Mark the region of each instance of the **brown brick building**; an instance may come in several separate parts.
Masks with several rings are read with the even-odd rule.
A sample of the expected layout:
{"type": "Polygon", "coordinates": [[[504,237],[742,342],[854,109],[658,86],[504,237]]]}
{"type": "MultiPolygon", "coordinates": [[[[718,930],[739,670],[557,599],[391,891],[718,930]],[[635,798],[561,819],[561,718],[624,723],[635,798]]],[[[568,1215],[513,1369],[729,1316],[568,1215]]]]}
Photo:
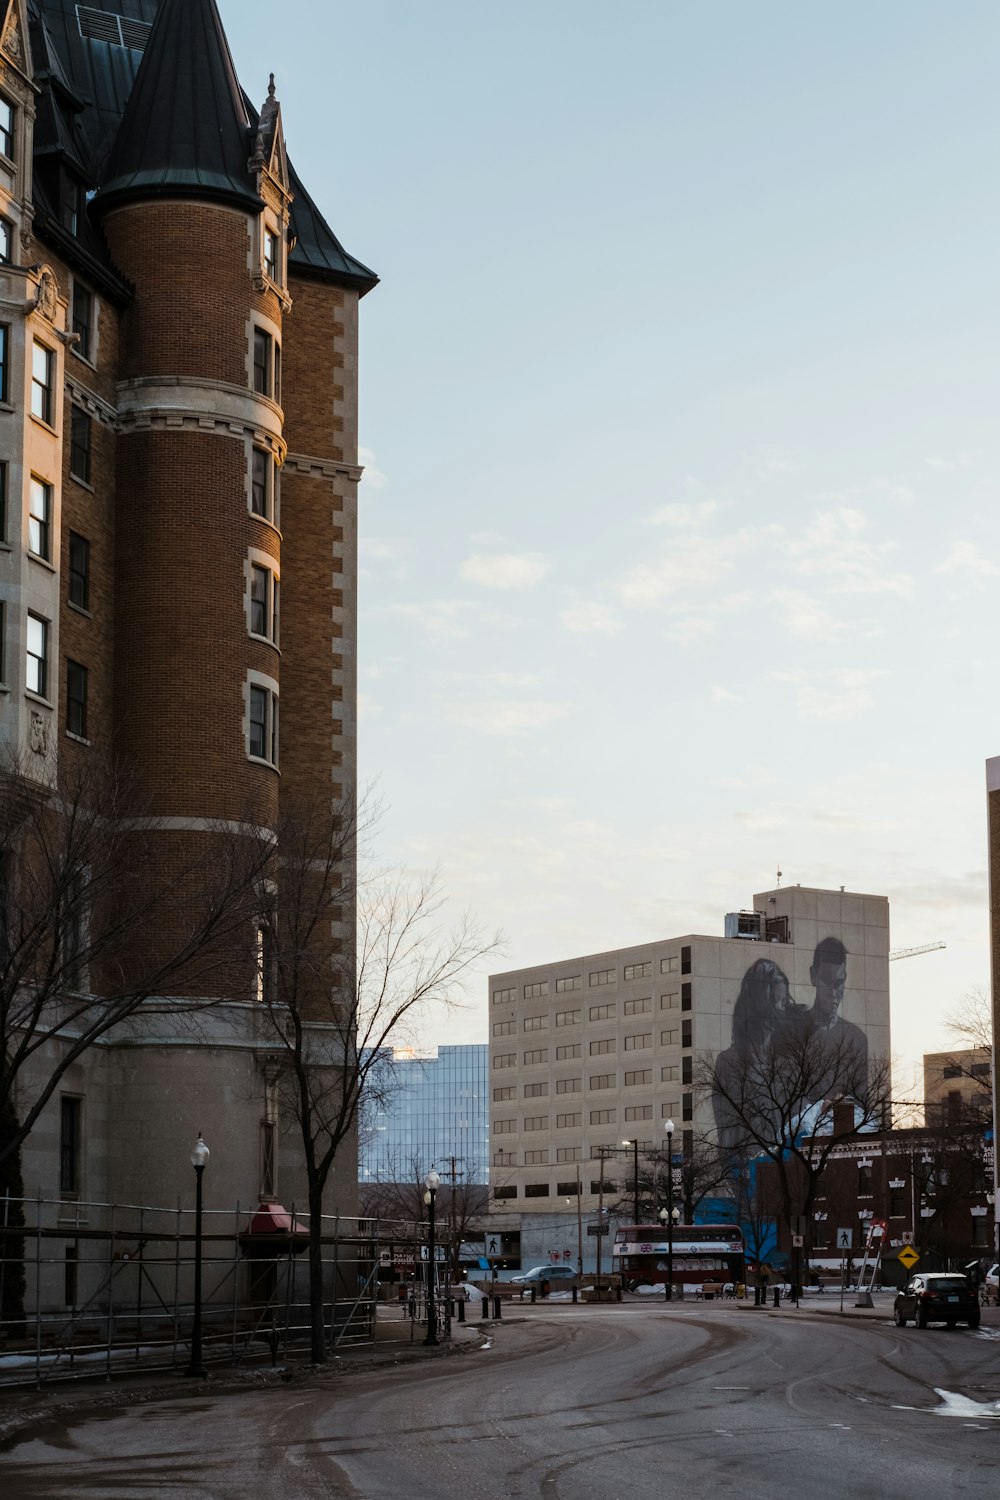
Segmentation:
{"type": "MultiPolygon", "coordinates": [[[[114,752],[163,830],[163,858],[237,830],[250,814],[257,828],[273,828],[286,798],[318,788],[349,801],[356,781],[356,549],[358,308],[378,278],[344,250],[288,163],[276,90],[263,69],[251,103],[237,79],[215,0],[3,0],[0,4],[0,599],[2,622],[0,741],[29,791],[53,791],[65,771],[114,752]]],[[[214,1150],[206,1188],[220,1202],[246,1201],[267,1187],[291,1200],[299,1189],[292,1134],[284,1136],[285,1179],[274,1173],[274,1113],[250,976],[226,983],[224,1014],[205,1021],[196,1042],[164,1018],[90,1049],[65,1075],[23,1153],[26,1192],[66,1189],[68,1127],[78,1156],[73,1195],[94,1200],[170,1202],[189,1187],[186,1151],[200,1129],[214,1150]]],[[[356,1187],[352,1173],[334,1182],[337,1206],[350,1213],[356,1187]]]]}

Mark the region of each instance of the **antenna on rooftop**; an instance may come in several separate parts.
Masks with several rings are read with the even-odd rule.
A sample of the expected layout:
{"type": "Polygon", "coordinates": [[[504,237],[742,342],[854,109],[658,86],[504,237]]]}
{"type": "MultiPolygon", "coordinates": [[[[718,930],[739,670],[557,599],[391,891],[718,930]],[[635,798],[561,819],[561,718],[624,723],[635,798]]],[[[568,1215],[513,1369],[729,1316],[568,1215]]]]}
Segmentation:
{"type": "Polygon", "coordinates": [[[783,871],[782,873],[781,869],[777,869],[777,888],[780,888],[782,876],[783,871]]]}

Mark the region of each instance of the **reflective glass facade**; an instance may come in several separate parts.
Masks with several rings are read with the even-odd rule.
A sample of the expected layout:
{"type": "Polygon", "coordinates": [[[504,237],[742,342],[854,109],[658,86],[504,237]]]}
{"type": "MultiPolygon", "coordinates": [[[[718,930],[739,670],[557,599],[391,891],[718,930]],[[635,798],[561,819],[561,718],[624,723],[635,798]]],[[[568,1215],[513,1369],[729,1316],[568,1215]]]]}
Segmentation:
{"type": "Polygon", "coordinates": [[[454,1156],[457,1171],[466,1183],[486,1184],[488,1160],[488,1045],[441,1046],[435,1056],[411,1056],[405,1048],[386,1054],[373,1071],[374,1086],[360,1116],[359,1182],[409,1181],[424,1174],[433,1164],[443,1176],[454,1156]]]}

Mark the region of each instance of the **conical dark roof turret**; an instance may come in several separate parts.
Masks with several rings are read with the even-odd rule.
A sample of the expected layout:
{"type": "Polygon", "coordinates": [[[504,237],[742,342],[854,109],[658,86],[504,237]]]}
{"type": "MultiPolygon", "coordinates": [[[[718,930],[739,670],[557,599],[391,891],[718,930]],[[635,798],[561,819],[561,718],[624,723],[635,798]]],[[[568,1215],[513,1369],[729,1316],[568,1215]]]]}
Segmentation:
{"type": "Polygon", "coordinates": [[[255,212],[261,205],[248,169],[251,142],[248,117],[215,0],[162,0],[94,204],[103,209],[126,198],[161,196],[177,198],[200,197],[238,203],[255,212]]]}

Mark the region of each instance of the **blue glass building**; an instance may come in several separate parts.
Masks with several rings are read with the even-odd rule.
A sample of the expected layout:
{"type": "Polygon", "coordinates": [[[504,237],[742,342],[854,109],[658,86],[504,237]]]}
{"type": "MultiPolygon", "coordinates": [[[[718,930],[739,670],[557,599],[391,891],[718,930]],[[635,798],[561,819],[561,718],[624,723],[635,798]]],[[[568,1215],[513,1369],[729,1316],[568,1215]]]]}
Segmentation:
{"type": "Polygon", "coordinates": [[[489,1135],[488,1045],[442,1045],[435,1054],[420,1054],[408,1048],[387,1049],[371,1075],[373,1085],[361,1107],[359,1142],[359,1183],[417,1181],[433,1165],[444,1176],[454,1156],[458,1178],[469,1185],[487,1183],[489,1135]]]}

